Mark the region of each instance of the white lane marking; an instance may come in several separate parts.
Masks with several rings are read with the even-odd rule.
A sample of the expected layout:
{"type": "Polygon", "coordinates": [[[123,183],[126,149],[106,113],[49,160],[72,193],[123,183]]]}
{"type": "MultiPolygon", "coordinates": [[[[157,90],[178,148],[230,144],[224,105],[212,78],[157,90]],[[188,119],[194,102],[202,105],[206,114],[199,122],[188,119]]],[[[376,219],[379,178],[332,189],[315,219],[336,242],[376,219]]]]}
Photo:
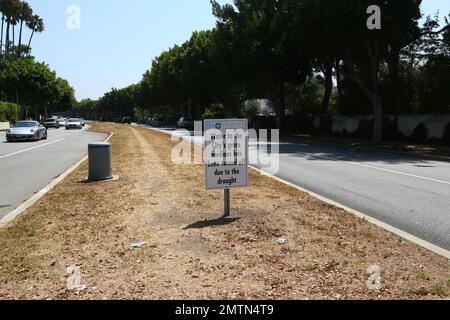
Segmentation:
{"type": "Polygon", "coordinates": [[[361,167],[387,172],[415,178],[424,180],[443,184],[448,185],[450,185],[450,182],[434,179],[430,178],[402,172],[383,168],[367,165],[362,164],[344,160],[323,156],[321,156],[309,153],[301,152],[299,151],[298,153],[321,159],[342,162],[361,167]]]}
{"type": "MultiPolygon", "coordinates": [[[[4,217],[0,219],[0,229],[1,229],[10,222],[11,222],[15,219],[27,209],[34,204],[63,180],[70,174],[76,170],[82,163],[88,160],[88,156],[86,156],[75,164],[65,172],[48,184],[48,185],[38,192],[32,197],[4,217]]],[[[111,133],[105,142],[108,142],[112,137],[115,133],[111,133]]]]}
{"type": "Polygon", "coordinates": [[[15,152],[11,153],[6,155],[0,156],[0,160],[3,159],[19,154],[30,151],[46,146],[59,142],[65,139],[66,138],[63,138],[53,141],[40,145],[25,149],[15,152]]]}
{"type": "MultiPolygon", "coordinates": [[[[293,188],[306,193],[326,203],[343,209],[366,221],[397,235],[411,242],[423,247],[448,259],[450,259],[450,251],[447,250],[417,237],[390,225],[344,205],[312,192],[293,183],[287,181],[264,171],[254,166],[250,165],[250,168],[261,174],[278,181],[293,188]]],[[[149,127],[148,129],[171,135],[171,133],[149,127]]],[[[320,158],[321,156],[311,155],[313,154],[302,153],[320,158]]],[[[328,159],[322,156],[325,160],[335,160],[330,158],[328,159]]],[[[198,144],[194,140],[193,144],[198,144]]]]}
{"type": "MultiPolygon", "coordinates": [[[[298,153],[321,159],[342,162],[361,167],[368,168],[380,171],[397,174],[410,177],[424,180],[443,184],[450,185],[450,182],[434,179],[416,175],[406,173],[398,171],[386,169],[369,165],[366,165],[349,161],[323,156],[321,156],[309,153],[301,152],[299,151],[298,153]]],[[[195,143],[198,142],[191,136],[183,136],[184,139],[190,140],[195,143]]],[[[151,128],[149,128],[169,135],[173,134],[173,132],[168,132],[164,130],[160,130],[151,128]]],[[[259,149],[257,152],[261,152],[259,149]]]]}

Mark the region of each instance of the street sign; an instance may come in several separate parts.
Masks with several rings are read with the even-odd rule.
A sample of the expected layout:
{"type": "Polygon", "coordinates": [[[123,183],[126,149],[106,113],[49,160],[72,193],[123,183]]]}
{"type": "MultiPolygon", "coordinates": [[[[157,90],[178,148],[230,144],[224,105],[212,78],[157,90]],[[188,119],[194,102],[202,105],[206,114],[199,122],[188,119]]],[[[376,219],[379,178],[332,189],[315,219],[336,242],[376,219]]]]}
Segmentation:
{"type": "Polygon", "coordinates": [[[248,141],[247,137],[248,123],[246,119],[232,119],[228,120],[205,120],[205,181],[207,190],[240,188],[248,186],[248,141]]]}
{"type": "Polygon", "coordinates": [[[227,120],[205,120],[204,125],[205,133],[204,137],[205,141],[205,184],[206,190],[225,190],[224,199],[225,213],[225,217],[230,215],[230,189],[248,187],[248,139],[247,135],[248,129],[248,121],[245,119],[229,119],[227,120]]]}

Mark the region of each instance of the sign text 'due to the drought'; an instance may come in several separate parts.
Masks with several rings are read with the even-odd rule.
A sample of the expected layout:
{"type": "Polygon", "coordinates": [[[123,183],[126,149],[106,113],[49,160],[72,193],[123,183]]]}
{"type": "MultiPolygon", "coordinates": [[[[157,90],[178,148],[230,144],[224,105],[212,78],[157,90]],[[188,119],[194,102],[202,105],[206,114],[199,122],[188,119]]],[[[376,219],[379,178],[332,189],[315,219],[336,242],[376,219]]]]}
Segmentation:
{"type": "Polygon", "coordinates": [[[245,119],[231,119],[229,120],[205,120],[205,181],[207,190],[240,188],[248,186],[248,140],[247,136],[248,128],[248,121],[245,119]]]}

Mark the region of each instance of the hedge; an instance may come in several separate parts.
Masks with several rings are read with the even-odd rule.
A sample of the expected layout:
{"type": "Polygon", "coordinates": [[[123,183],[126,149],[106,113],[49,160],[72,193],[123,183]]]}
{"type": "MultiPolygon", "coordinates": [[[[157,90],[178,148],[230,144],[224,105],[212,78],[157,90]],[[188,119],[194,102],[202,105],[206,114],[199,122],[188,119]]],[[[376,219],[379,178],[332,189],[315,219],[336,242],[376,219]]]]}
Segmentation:
{"type": "Polygon", "coordinates": [[[19,109],[17,105],[13,103],[5,102],[0,101],[0,122],[14,122],[18,119],[19,109]]]}

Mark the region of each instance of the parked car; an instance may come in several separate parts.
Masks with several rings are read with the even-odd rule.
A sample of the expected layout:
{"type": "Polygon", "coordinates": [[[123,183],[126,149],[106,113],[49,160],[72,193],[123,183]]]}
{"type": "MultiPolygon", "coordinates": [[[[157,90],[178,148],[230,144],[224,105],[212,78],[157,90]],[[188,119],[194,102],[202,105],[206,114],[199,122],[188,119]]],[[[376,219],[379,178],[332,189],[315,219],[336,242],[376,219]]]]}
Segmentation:
{"type": "Polygon", "coordinates": [[[182,129],[193,130],[194,128],[194,120],[190,117],[182,117],[177,123],[177,129],[182,129]]]}
{"type": "Polygon", "coordinates": [[[58,118],[57,120],[60,127],[64,127],[66,123],[67,119],[63,118],[58,118]]]}
{"type": "Polygon", "coordinates": [[[159,118],[150,118],[147,124],[152,127],[154,127],[156,128],[164,126],[165,124],[164,120],[159,118]]]}
{"type": "Polygon", "coordinates": [[[42,139],[45,140],[47,139],[47,129],[36,121],[19,121],[11,128],[6,131],[6,139],[8,142],[23,141],[37,141],[42,139]]]}
{"type": "Polygon", "coordinates": [[[55,118],[49,118],[44,121],[44,127],[48,129],[50,128],[54,128],[59,129],[60,125],[57,119],[55,118]]]}
{"type": "Polygon", "coordinates": [[[65,126],[66,130],[75,129],[82,129],[83,127],[79,118],[69,118],[65,126]]]}
{"type": "Polygon", "coordinates": [[[132,120],[131,117],[124,117],[122,121],[123,124],[127,124],[131,125],[132,124],[132,120]]]}

